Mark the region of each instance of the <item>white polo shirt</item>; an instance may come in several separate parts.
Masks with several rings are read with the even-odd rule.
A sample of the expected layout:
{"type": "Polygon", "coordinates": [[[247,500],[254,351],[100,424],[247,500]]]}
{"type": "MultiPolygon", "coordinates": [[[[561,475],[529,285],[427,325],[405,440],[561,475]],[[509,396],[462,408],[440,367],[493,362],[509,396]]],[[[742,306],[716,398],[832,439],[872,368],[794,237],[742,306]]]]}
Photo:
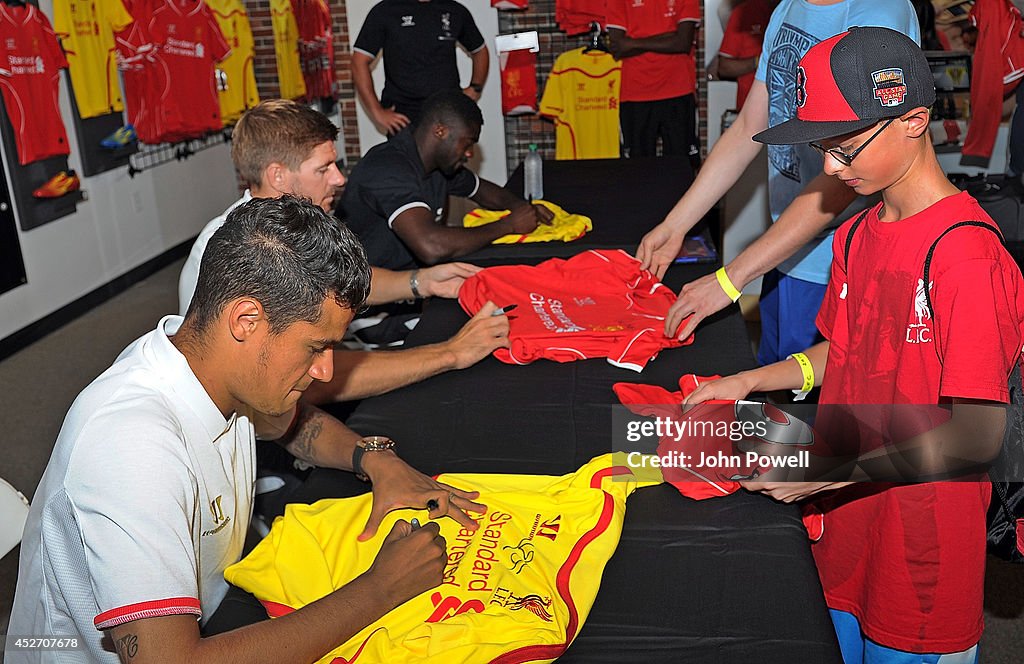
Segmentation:
{"type": "Polygon", "coordinates": [[[179,278],[179,314],[183,317],[186,313],[196,289],[202,258],[208,243],[213,234],[224,224],[229,213],[237,207],[252,199],[251,192],[247,189],[241,198],[232,204],[219,216],[210,221],[202,230],[195,241],[186,260],[179,278]]]}
{"type": "MultiPolygon", "coordinates": [[[[114,364],[80,394],[69,411],[34,499],[22,542],[18,582],[9,630],[9,635],[77,637],[85,646],[89,661],[118,662],[118,657],[101,645],[102,631],[135,619],[191,613],[205,621],[219,605],[227,590],[222,571],[240,558],[253,504],[255,431],[249,416],[237,413],[225,419],[170,339],[182,322],[179,316],[167,316],[151,331],[125,349],[114,364]]],[[[83,652],[8,652],[8,662],[49,661],[83,661],[83,652]]]]}

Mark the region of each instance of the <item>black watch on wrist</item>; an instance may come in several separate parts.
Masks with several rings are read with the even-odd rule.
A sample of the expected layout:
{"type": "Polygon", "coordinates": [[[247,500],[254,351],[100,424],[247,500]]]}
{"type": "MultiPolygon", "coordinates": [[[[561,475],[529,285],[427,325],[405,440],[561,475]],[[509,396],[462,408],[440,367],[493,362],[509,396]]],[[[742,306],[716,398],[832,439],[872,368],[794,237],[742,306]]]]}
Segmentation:
{"type": "Polygon", "coordinates": [[[370,479],[365,473],[362,468],[362,458],[365,453],[374,452],[380,452],[394,449],[395,445],[393,440],[384,436],[367,436],[356,441],[352,457],[352,469],[357,478],[367,483],[370,479]]]}
{"type": "Polygon", "coordinates": [[[483,88],[483,84],[479,83],[475,83],[471,82],[468,87],[476,92],[476,93],[481,94],[483,88]]]}

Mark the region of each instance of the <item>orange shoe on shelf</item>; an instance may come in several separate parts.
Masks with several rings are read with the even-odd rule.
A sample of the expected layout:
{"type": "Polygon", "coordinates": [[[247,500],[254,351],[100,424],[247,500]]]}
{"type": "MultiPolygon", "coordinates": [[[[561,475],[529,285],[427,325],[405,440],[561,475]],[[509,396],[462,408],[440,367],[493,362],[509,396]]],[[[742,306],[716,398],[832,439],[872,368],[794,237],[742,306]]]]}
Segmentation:
{"type": "Polygon", "coordinates": [[[80,180],[73,170],[68,171],[61,171],[33,192],[33,197],[41,199],[47,199],[58,198],[72,192],[80,189],[80,180]]]}

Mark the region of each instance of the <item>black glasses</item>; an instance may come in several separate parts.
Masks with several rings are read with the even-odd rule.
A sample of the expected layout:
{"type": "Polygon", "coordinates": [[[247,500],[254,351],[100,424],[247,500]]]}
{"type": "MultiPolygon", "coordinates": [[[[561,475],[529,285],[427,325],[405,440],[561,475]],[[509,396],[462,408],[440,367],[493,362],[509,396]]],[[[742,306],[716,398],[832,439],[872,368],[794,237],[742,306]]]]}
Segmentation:
{"type": "Polygon", "coordinates": [[[881,127],[870,136],[867,140],[851,153],[848,154],[836,148],[828,149],[815,142],[811,142],[810,146],[819,151],[824,158],[825,154],[830,155],[845,166],[850,166],[855,158],[883,131],[898,118],[894,117],[883,123],[881,127]]]}

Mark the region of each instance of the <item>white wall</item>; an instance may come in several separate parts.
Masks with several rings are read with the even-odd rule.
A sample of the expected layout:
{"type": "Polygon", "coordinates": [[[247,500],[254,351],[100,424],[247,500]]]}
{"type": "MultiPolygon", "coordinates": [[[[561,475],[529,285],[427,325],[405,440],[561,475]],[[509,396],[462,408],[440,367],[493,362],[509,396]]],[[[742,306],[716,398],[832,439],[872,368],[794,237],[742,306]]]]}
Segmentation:
{"type": "MultiPolygon", "coordinates": [[[[490,51],[491,63],[487,81],[480,101],[480,105],[485,121],[474,159],[470,165],[479,175],[500,185],[506,181],[504,120],[501,113],[500,74],[493,38],[498,34],[498,12],[485,0],[461,0],[463,4],[469,9],[490,51]]],[[[385,140],[384,136],[377,132],[361,104],[357,103],[358,129],[361,154],[365,154],[371,147],[385,140]]],[[[350,38],[353,43],[369,11],[379,0],[347,0],[347,13],[350,38]]],[[[460,48],[456,52],[462,84],[468,84],[471,73],[471,61],[467,53],[460,48]]],[[[373,73],[376,93],[380,96],[384,83],[383,61],[378,57],[373,73]]]]}
{"type": "MultiPolygon", "coordinates": [[[[26,268],[28,283],[0,295],[0,339],[5,338],[178,244],[196,235],[203,226],[239,196],[228,146],[222,145],[129,178],[125,167],[84,179],[82,185],[89,199],[80,203],[75,213],[27,232],[19,230],[19,241],[26,268]]],[[[73,124],[65,76],[61,85],[61,105],[72,151],[68,165],[81,173],[73,124]]],[[[52,16],[52,4],[43,1],[43,12],[52,16]]]]}

